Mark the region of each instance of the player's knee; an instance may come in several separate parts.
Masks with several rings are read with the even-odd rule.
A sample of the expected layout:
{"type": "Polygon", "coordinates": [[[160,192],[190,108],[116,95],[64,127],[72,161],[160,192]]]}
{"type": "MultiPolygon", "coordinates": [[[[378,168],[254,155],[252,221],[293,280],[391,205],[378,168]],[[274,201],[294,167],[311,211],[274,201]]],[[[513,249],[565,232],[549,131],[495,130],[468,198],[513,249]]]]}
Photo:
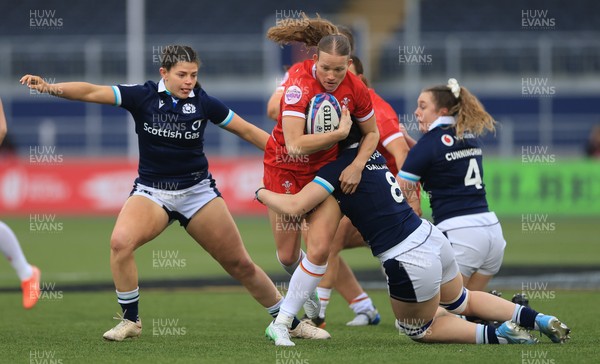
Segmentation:
{"type": "Polygon", "coordinates": [[[401,321],[396,319],[396,327],[400,333],[403,333],[411,339],[418,342],[427,342],[427,337],[430,332],[430,328],[433,322],[433,319],[425,322],[425,320],[420,319],[418,320],[405,320],[401,321]]]}
{"type": "Polygon", "coordinates": [[[121,234],[117,232],[114,232],[111,237],[110,244],[111,254],[117,256],[121,256],[131,254],[133,253],[135,245],[133,240],[129,236],[125,234],[121,234]]]}
{"type": "Polygon", "coordinates": [[[229,267],[226,267],[227,271],[236,279],[241,279],[245,277],[253,277],[256,271],[256,266],[252,260],[248,257],[247,257],[235,261],[235,262],[228,263],[229,267]]]}
{"type": "Polygon", "coordinates": [[[440,302],[440,306],[444,308],[449,312],[455,314],[462,314],[468,306],[469,296],[469,290],[464,287],[461,292],[453,301],[447,302],[440,302]]]}
{"type": "Polygon", "coordinates": [[[322,245],[312,245],[307,252],[308,259],[312,264],[322,265],[327,263],[330,251],[328,246],[324,244],[322,245]]]}
{"type": "Polygon", "coordinates": [[[287,252],[283,252],[277,251],[277,258],[281,265],[286,266],[291,266],[297,263],[297,262],[299,258],[299,251],[294,252],[294,251],[287,252]]]}

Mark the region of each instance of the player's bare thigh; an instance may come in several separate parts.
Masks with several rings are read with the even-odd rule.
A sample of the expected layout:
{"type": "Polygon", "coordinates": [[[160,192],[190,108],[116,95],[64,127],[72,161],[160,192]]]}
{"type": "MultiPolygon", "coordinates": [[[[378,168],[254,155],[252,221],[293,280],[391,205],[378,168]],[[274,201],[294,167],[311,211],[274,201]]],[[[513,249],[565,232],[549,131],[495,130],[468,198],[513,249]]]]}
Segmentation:
{"type": "Polygon", "coordinates": [[[329,255],[330,245],[336,231],[342,215],[336,200],[330,195],[326,200],[321,203],[315,210],[306,217],[307,225],[307,255],[310,261],[314,264],[322,265],[326,263],[329,255]]]}
{"type": "Polygon", "coordinates": [[[168,225],[168,216],[165,210],[160,206],[146,197],[134,195],[129,197],[123,206],[119,214],[112,233],[111,240],[111,248],[114,250],[128,250],[132,251],[158,236],[168,225]]]}
{"type": "Polygon", "coordinates": [[[223,199],[219,197],[213,199],[201,208],[191,219],[186,229],[187,232],[215,259],[226,269],[232,265],[251,262],[248,252],[243,244],[241,236],[237,227],[223,199]]]}

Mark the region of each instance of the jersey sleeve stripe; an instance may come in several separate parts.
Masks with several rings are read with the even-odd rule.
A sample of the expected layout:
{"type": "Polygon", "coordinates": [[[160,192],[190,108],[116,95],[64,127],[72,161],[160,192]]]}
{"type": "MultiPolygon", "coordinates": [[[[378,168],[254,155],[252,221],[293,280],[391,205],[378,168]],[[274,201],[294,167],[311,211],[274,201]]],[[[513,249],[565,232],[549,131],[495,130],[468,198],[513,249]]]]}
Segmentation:
{"type": "Polygon", "coordinates": [[[303,113],[295,111],[289,110],[285,111],[283,111],[282,116],[290,116],[299,117],[305,119],[306,119],[306,115],[303,113]]]}
{"type": "Polygon", "coordinates": [[[318,184],[324,188],[330,194],[332,194],[334,192],[334,188],[329,182],[322,178],[318,176],[314,178],[312,182],[314,182],[318,184]]]}
{"type": "Polygon", "coordinates": [[[112,86],[113,91],[115,98],[115,106],[120,106],[121,104],[121,96],[119,88],[116,86],[112,86]]]}
{"type": "Polygon", "coordinates": [[[222,128],[227,126],[231,121],[232,120],[234,115],[235,115],[233,111],[231,110],[229,110],[229,112],[225,120],[218,124],[217,125],[222,128]]]}
{"type": "Polygon", "coordinates": [[[370,113],[364,117],[360,118],[357,118],[358,123],[359,122],[363,122],[369,119],[373,116],[375,112],[374,113],[374,109],[372,109],[370,113]]]}
{"type": "Polygon", "coordinates": [[[397,132],[399,133],[395,133],[385,139],[382,143],[382,144],[384,147],[388,145],[392,141],[401,137],[403,137],[403,133],[401,132],[397,132]]]}
{"type": "Polygon", "coordinates": [[[398,174],[399,177],[406,180],[414,182],[419,182],[421,178],[420,176],[406,172],[401,170],[398,174]]]}

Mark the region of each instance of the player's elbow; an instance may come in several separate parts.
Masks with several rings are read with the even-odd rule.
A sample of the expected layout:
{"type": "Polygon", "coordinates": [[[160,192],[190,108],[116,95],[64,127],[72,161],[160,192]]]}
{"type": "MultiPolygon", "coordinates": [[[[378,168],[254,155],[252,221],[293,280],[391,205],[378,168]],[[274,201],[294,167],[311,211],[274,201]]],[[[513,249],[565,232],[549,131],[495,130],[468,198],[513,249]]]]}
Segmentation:
{"type": "Polygon", "coordinates": [[[279,107],[270,107],[270,105],[267,109],[267,114],[268,118],[273,119],[271,120],[277,121],[277,120],[279,113],[279,107]]]}

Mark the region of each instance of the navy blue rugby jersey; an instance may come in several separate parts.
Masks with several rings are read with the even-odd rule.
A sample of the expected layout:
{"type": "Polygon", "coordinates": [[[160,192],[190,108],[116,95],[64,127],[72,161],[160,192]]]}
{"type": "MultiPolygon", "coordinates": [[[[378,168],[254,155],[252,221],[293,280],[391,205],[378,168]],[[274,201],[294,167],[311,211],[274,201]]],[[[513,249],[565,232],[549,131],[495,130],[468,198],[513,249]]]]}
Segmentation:
{"type": "Polygon", "coordinates": [[[423,223],[406,202],[394,175],[389,171],[384,157],[376,150],[367,163],[363,171],[361,180],[354,194],[344,194],[340,188],[339,175],[355,158],[358,152],[357,148],[350,148],[343,151],[337,159],[321,168],[313,181],[321,185],[337,199],[341,210],[350,220],[370,246],[374,257],[388,250],[401,242],[423,223]]]}
{"type": "Polygon", "coordinates": [[[185,189],[208,177],[208,162],[203,149],[204,133],[208,120],[221,127],[226,126],[233,118],[234,113],[219,100],[206,94],[202,87],[194,88],[187,99],[178,100],[171,96],[161,79],[158,84],[150,80],[142,85],[123,85],[113,86],[117,106],[121,106],[131,113],[135,122],[135,129],[138,136],[139,152],[138,181],[145,185],[161,189],[185,189]]]}
{"type": "Polygon", "coordinates": [[[415,182],[421,182],[423,189],[429,193],[430,203],[434,224],[438,224],[444,220],[453,217],[485,212],[489,212],[483,180],[482,155],[481,143],[473,134],[465,133],[463,140],[457,140],[454,125],[454,117],[441,117],[432,124],[432,128],[425,134],[409,152],[398,177],[415,182]]]}

